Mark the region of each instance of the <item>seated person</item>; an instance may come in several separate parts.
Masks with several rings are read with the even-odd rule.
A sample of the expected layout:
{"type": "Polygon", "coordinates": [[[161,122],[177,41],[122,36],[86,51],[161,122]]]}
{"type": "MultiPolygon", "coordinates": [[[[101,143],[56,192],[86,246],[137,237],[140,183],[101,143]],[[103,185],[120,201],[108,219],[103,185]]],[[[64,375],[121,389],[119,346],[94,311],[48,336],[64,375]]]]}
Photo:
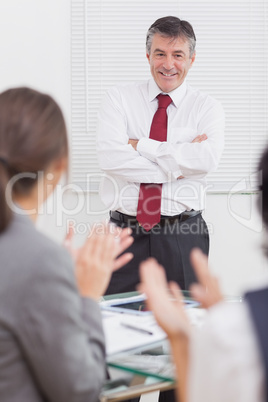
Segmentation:
{"type": "MultiPolygon", "coordinates": [[[[170,283],[168,287],[163,268],[153,259],[148,260],[140,265],[141,285],[141,291],[146,293],[149,307],[154,313],[159,324],[166,332],[170,342],[178,379],[177,393],[181,402],[268,402],[268,285],[264,283],[262,288],[246,293],[244,302],[235,304],[231,303],[224,303],[217,280],[210,273],[207,266],[207,259],[200,250],[196,249],[192,251],[191,259],[200,284],[192,285],[191,289],[193,298],[200,302],[202,306],[209,309],[204,325],[200,330],[194,329],[193,334],[181,300],[182,296],[178,287],[175,283],[170,283]],[[170,291],[175,298],[176,302],[170,300],[170,291]]],[[[262,215],[264,224],[268,226],[268,148],[264,153],[260,163],[259,169],[262,173],[262,183],[260,187],[260,207],[262,204],[262,215]]]]}
{"type": "Polygon", "coordinates": [[[42,401],[57,402],[85,401],[92,402],[97,400],[105,375],[105,347],[99,307],[97,301],[106,290],[113,270],[118,268],[130,260],[132,256],[127,254],[115,259],[133,242],[127,231],[122,231],[118,237],[107,230],[102,234],[93,233],[77,253],[75,267],[68,252],[36,230],[34,223],[41,205],[54,189],[62,175],[68,167],[68,149],[66,129],[62,113],[59,107],[51,97],[27,88],[14,88],[0,94],[0,295],[0,401],[5,402],[38,402],[42,401]]]}

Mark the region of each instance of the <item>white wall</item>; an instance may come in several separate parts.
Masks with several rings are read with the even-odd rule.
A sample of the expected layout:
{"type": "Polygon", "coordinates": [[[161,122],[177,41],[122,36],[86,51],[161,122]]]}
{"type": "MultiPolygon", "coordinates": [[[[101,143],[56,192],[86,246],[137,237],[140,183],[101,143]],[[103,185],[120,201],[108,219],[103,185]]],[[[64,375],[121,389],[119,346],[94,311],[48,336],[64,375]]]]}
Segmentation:
{"type": "Polygon", "coordinates": [[[1,91],[7,88],[17,86],[30,86],[54,96],[62,108],[69,126],[70,118],[70,35],[71,31],[70,26],[70,0],[0,0],[0,36],[1,40],[0,85],[1,91]]]}
{"type": "MultiPolygon", "coordinates": [[[[0,79],[0,91],[9,87],[21,85],[27,85],[48,93],[55,97],[64,111],[68,126],[70,126],[70,103],[71,98],[70,89],[70,0],[7,0],[1,0],[0,7],[0,26],[1,48],[0,79]]],[[[211,230],[211,250],[210,259],[212,268],[222,280],[224,292],[231,294],[240,293],[245,287],[259,279],[266,270],[266,262],[262,255],[261,249],[262,235],[260,222],[256,216],[256,195],[234,195],[228,202],[228,195],[220,194],[208,194],[207,199],[207,206],[205,216],[211,230]]],[[[98,221],[107,217],[107,213],[103,213],[103,207],[97,194],[75,196],[69,193],[65,195],[63,202],[59,196],[57,212],[51,199],[44,208],[49,212],[48,216],[40,216],[39,227],[56,240],[62,242],[66,228],[66,221],[71,218],[68,211],[78,207],[78,202],[84,203],[75,216],[77,228],[81,233],[76,237],[76,245],[80,244],[85,237],[84,231],[87,224],[98,221]]]]}

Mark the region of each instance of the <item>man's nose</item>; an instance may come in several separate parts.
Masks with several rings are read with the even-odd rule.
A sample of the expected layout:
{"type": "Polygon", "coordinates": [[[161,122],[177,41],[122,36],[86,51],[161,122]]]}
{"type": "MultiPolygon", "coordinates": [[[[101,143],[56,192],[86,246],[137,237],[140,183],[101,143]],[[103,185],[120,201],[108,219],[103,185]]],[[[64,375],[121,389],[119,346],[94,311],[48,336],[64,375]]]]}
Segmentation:
{"type": "Polygon", "coordinates": [[[163,67],[167,70],[171,70],[174,66],[174,61],[172,56],[166,56],[166,57],[163,67]]]}

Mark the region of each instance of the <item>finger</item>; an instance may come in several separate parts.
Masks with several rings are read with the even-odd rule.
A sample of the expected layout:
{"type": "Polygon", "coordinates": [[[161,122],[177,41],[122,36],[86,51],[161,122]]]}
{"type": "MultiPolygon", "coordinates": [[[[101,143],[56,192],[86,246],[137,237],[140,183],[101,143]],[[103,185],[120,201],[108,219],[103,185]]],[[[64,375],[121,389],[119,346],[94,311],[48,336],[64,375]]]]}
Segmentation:
{"type": "Polygon", "coordinates": [[[145,269],[142,267],[153,267],[159,265],[156,259],[152,257],[149,258],[141,262],[140,265],[141,269],[145,269]]]}
{"type": "Polygon", "coordinates": [[[119,269],[128,263],[134,256],[132,253],[125,253],[120,257],[115,260],[113,264],[113,271],[115,271],[119,269]]]}
{"type": "Polygon", "coordinates": [[[71,246],[72,241],[74,234],[74,228],[73,223],[69,222],[67,229],[67,233],[63,242],[63,245],[68,248],[69,247],[71,246]]]}
{"type": "MultiPolygon", "coordinates": [[[[115,256],[117,256],[119,255],[129,248],[132,244],[134,240],[134,238],[130,236],[128,236],[128,237],[122,240],[119,244],[117,242],[116,253],[115,251],[115,256]]],[[[116,240],[118,240],[117,238],[116,240]]]]}
{"type": "Polygon", "coordinates": [[[192,142],[192,143],[199,142],[200,138],[200,135],[196,136],[198,137],[195,137],[193,141],[192,142]]]}
{"type": "Polygon", "coordinates": [[[140,293],[141,294],[145,293],[144,290],[144,285],[141,283],[139,283],[136,287],[136,291],[140,293]]]}
{"type": "Polygon", "coordinates": [[[179,286],[176,282],[172,281],[170,281],[169,284],[169,289],[171,294],[175,299],[175,300],[180,302],[181,303],[184,298],[184,297],[181,290],[179,286]]]}
{"type": "Polygon", "coordinates": [[[97,255],[99,252],[99,247],[97,246],[98,242],[98,238],[99,236],[97,233],[97,229],[95,226],[91,231],[83,246],[81,250],[80,256],[86,258],[88,258],[88,256],[91,256],[92,259],[96,257],[96,253],[97,255]]]}
{"type": "Polygon", "coordinates": [[[203,135],[199,135],[195,138],[194,139],[192,142],[193,143],[198,143],[196,142],[200,143],[206,140],[208,139],[206,138],[208,138],[206,134],[201,134],[203,135]]]}
{"type": "Polygon", "coordinates": [[[131,238],[132,230],[130,228],[126,228],[122,229],[117,227],[114,230],[114,234],[117,239],[119,239],[120,244],[123,244],[125,240],[131,238]]]}
{"type": "Polygon", "coordinates": [[[109,233],[112,233],[116,241],[115,246],[116,244],[115,250],[114,257],[116,257],[122,253],[133,243],[134,239],[130,236],[132,232],[131,228],[127,228],[121,229],[123,228],[118,227],[112,223],[109,223],[108,228],[109,226],[109,233]]]}
{"type": "Polygon", "coordinates": [[[208,138],[206,134],[201,134],[203,135],[198,136],[198,142],[200,143],[206,140],[208,139],[206,138],[208,138]]]}
{"type": "Polygon", "coordinates": [[[193,266],[199,282],[205,287],[207,287],[212,277],[208,269],[208,259],[206,255],[199,249],[193,249],[190,256],[190,258],[191,262],[193,266]]]}
{"type": "Polygon", "coordinates": [[[202,307],[207,308],[209,305],[209,294],[202,285],[198,284],[192,284],[190,288],[191,294],[194,300],[198,301],[202,306],[202,307]]]}
{"type": "Polygon", "coordinates": [[[175,300],[177,306],[179,310],[184,310],[184,296],[180,288],[177,283],[172,281],[172,282],[169,283],[169,289],[171,294],[175,300]]]}
{"type": "Polygon", "coordinates": [[[156,281],[159,275],[161,276],[162,275],[165,282],[165,274],[163,277],[163,273],[161,274],[161,265],[159,265],[155,258],[151,258],[153,257],[149,258],[146,258],[148,259],[140,263],[140,274],[141,278],[146,280],[147,281],[151,276],[151,280],[156,281]]]}
{"type": "Polygon", "coordinates": [[[157,302],[157,300],[165,297],[169,297],[168,286],[166,278],[165,270],[162,266],[158,264],[156,260],[152,258],[148,259],[140,264],[140,276],[141,282],[144,286],[145,292],[148,298],[148,303],[151,304],[151,301],[154,300],[157,302]]]}
{"type": "Polygon", "coordinates": [[[98,255],[101,261],[107,265],[104,267],[111,269],[114,258],[115,240],[114,236],[111,234],[108,234],[104,235],[100,235],[98,241],[98,255]]]}
{"type": "Polygon", "coordinates": [[[119,238],[122,239],[123,239],[123,238],[128,236],[132,234],[132,229],[128,227],[122,229],[122,228],[116,226],[114,230],[115,230],[115,234],[121,237],[119,238]]]}
{"type": "Polygon", "coordinates": [[[97,236],[93,230],[90,235],[87,239],[84,244],[81,248],[79,255],[79,259],[88,259],[89,254],[90,255],[92,260],[94,257],[95,259],[95,249],[96,249],[95,245],[97,240],[97,236]]]}
{"type": "Polygon", "coordinates": [[[182,317],[186,317],[184,300],[184,296],[180,288],[177,283],[172,281],[172,282],[169,283],[169,287],[171,295],[173,296],[175,300],[176,306],[182,317]]]}

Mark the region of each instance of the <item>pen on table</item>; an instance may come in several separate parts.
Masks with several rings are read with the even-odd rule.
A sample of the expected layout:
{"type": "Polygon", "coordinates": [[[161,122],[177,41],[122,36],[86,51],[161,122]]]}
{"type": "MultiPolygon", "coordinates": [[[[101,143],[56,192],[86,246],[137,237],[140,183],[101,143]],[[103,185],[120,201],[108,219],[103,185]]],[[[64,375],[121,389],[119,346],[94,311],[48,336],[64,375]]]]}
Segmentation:
{"type": "Polygon", "coordinates": [[[135,330],[139,332],[144,333],[149,335],[153,335],[153,332],[146,329],[141,328],[131,324],[127,323],[121,322],[121,325],[127,328],[135,330]]]}

